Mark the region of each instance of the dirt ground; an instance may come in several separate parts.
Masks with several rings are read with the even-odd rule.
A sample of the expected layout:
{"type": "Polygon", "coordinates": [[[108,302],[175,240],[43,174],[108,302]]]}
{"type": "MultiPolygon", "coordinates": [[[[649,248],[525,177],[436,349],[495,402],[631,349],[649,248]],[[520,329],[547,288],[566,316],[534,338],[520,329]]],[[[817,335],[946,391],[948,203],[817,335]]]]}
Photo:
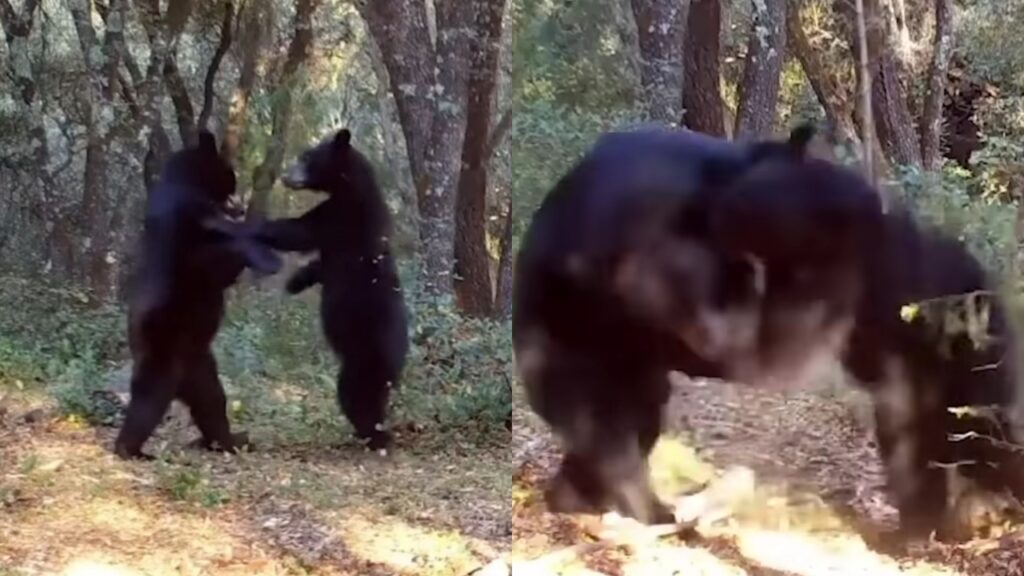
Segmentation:
{"type": "Polygon", "coordinates": [[[847,386],[824,386],[819,390],[784,393],[758,390],[717,382],[690,381],[679,377],[666,415],[669,432],[659,443],[652,458],[652,473],[658,491],[666,498],[709,479],[725,466],[744,465],[756,472],[756,489],[751,499],[736,506],[732,518],[697,530],[697,534],[617,542],[614,546],[596,546],[586,527],[596,525],[597,518],[556,516],[546,512],[539,492],[558,462],[558,453],[543,425],[518,400],[514,413],[513,456],[516,468],[513,492],[513,572],[516,576],[593,575],[759,575],[774,576],[999,575],[1024,575],[1024,533],[1008,525],[1000,536],[955,546],[926,543],[897,558],[875,552],[864,540],[874,541],[894,527],[898,516],[883,491],[884,476],[873,444],[868,398],[847,386]]]}
{"type": "Polygon", "coordinates": [[[441,454],[400,445],[385,458],[350,447],[262,451],[230,456],[177,448],[195,435],[180,412],[162,427],[150,450],[167,456],[163,461],[126,463],[115,459],[109,451],[115,429],[93,427],[58,417],[45,399],[0,388],[0,576],[55,574],[70,576],[183,575],[464,575],[505,555],[511,546],[511,458],[508,452],[453,448],[441,454]]]}

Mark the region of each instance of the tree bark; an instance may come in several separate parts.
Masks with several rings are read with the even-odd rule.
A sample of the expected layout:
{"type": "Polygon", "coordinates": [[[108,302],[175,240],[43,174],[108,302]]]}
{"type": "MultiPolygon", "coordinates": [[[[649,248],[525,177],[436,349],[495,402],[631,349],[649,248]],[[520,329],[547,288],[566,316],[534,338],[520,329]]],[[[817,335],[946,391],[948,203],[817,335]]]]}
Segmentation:
{"type": "Polygon", "coordinates": [[[683,53],[684,58],[683,109],[682,124],[692,130],[724,138],[726,133],[720,84],[720,44],[721,10],[720,0],[692,0],[687,22],[683,53]]]}
{"type": "Polygon", "coordinates": [[[941,143],[943,114],[942,107],[946,91],[947,75],[953,44],[953,12],[952,0],[934,0],[936,28],[932,55],[927,82],[928,87],[919,126],[920,134],[922,166],[928,170],[938,169],[941,158],[941,143]]]}
{"type": "Polygon", "coordinates": [[[423,285],[429,295],[446,296],[451,294],[454,250],[454,211],[466,117],[467,76],[469,69],[469,38],[475,32],[470,28],[474,13],[458,0],[435,0],[437,37],[436,48],[431,44],[425,0],[365,0],[356,4],[381,52],[398,109],[417,192],[423,260],[423,285]]]}
{"type": "Polygon", "coordinates": [[[504,219],[501,241],[501,248],[498,265],[498,273],[495,302],[492,315],[495,319],[504,320],[511,319],[513,295],[513,226],[514,222],[511,202],[504,219]]]}
{"type": "Polygon", "coordinates": [[[287,138],[290,126],[293,104],[293,93],[297,88],[299,73],[309,57],[313,40],[312,18],[317,6],[316,0],[296,0],[296,12],[293,36],[289,46],[285,62],[278,83],[279,96],[274,99],[271,111],[272,121],[272,134],[263,160],[253,174],[253,190],[246,214],[246,220],[261,219],[267,212],[270,191],[279,175],[287,145],[287,138]]]}
{"type": "Polygon", "coordinates": [[[203,101],[201,111],[197,123],[197,128],[201,130],[208,128],[209,120],[213,112],[216,77],[223,59],[231,47],[233,40],[233,32],[235,16],[235,8],[233,0],[225,0],[224,5],[224,13],[220,29],[219,41],[214,54],[206,71],[203,84],[203,101]]]}
{"type": "MultiPolygon", "coordinates": [[[[866,80],[858,69],[858,85],[871,81],[872,116],[879,143],[887,159],[894,163],[911,166],[921,166],[920,145],[908,103],[907,93],[903,84],[902,67],[895,53],[895,48],[886,29],[886,23],[878,0],[863,0],[868,62],[872,79],[866,80]]],[[[844,0],[836,0],[834,4],[838,13],[844,16],[850,36],[850,45],[856,58],[860,43],[856,33],[856,15],[851,2],[844,0]]]]}
{"type": "Polygon", "coordinates": [[[854,95],[844,88],[830,71],[817,48],[811,44],[803,25],[800,11],[804,0],[790,0],[787,6],[786,20],[787,24],[787,43],[790,53],[796,57],[809,83],[825,113],[831,137],[834,142],[857,145],[860,141],[853,118],[855,107],[854,95]]]}
{"type": "Polygon", "coordinates": [[[117,86],[117,73],[124,47],[124,19],[126,7],[123,0],[113,0],[109,8],[110,12],[102,44],[98,39],[92,24],[92,5],[88,0],[68,0],[68,8],[71,13],[85,66],[88,71],[87,90],[81,99],[86,117],[86,154],[83,183],[83,193],[80,205],[80,237],[85,239],[86,280],[95,297],[101,301],[109,299],[115,287],[114,262],[109,253],[112,240],[108,214],[119,207],[111,206],[108,196],[108,167],[109,147],[113,137],[114,112],[113,101],[117,86]]]}
{"type": "Polygon", "coordinates": [[[232,94],[227,121],[221,147],[221,155],[230,163],[235,163],[240,149],[242,136],[244,132],[249,100],[256,81],[261,46],[266,37],[271,13],[266,0],[255,0],[247,3],[244,13],[241,19],[239,45],[241,60],[239,80],[232,94]]]}
{"type": "Polygon", "coordinates": [[[482,317],[490,315],[494,301],[490,270],[491,259],[487,249],[487,232],[488,146],[491,129],[490,125],[497,78],[505,0],[478,0],[476,4],[475,26],[478,40],[474,48],[469,80],[466,126],[462,152],[462,168],[459,179],[456,203],[456,228],[454,242],[455,259],[453,285],[456,303],[460,311],[469,316],[482,317]]]}
{"type": "Polygon", "coordinates": [[[779,90],[779,82],[786,51],[786,0],[753,0],[754,18],[751,28],[743,77],[740,85],[734,139],[753,139],[770,136],[774,128],[779,90]]]}
{"type": "Polygon", "coordinates": [[[641,79],[647,116],[650,120],[668,123],[677,122],[682,114],[680,109],[682,83],[681,79],[682,17],[686,8],[685,3],[677,0],[630,0],[636,24],[641,64],[641,79]]]}

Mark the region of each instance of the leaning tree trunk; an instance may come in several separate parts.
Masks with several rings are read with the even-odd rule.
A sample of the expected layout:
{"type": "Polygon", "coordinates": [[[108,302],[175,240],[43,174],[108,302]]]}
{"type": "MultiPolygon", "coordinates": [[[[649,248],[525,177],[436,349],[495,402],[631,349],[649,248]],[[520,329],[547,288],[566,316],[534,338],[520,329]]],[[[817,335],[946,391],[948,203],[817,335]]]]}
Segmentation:
{"type": "Polygon", "coordinates": [[[932,56],[928,75],[927,88],[920,124],[921,159],[923,168],[933,170],[937,168],[941,159],[942,114],[942,106],[945,95],[947,75],[953,44],[952,0],[934,0],[936,25],[932,56]]]}
{"type": "Polygon", "coordinates": [[[682,83],[681,78],[681,42],[682,26],[685,3],[678,0],[630,0],[636,25],[641,62],[641,79],[647,116],[651,120],[668,123],[677,122],[681,114],[680,108],[682,83]]]}
{"type": "Polygon", "coordinates": [[[854,120],[855,106],[855,95],[841,85],[816,47],[812,45],[804,28],[800,12],[804,0],[790,0],[787,6],[787,45],[791,54],[797,58],[809,83],[825,113],[832,139],[838,143],[859,145],[859,138],[854,120]]]}
{"type": "Polygon", "coordinates": [[[724,138],[726,134],[720,83],[720,43],[721,9],[720,0],[692,0],[687,22],[683,53],[684,59],[684,79],[682,101],[684,110],[681,123],[692,130],[724,138]]]}
{"type": "Polygon", "coordinates": [[[786,0],[753,0],[754,16],[749,37],[746,64],[740,86],[734,135],[735,139],[753,139],[770,135],[774,128],[779,90],[779,82],[786,51],[786,0]]]}
{"type": "Polygon", "coordinates": [[[497,78],[505,0],[478,0],[476,15],[476,29],[479,35],[470,72],[466,127],[462,153],[462,170],[459,178],[456,205],[456,228],[454,242],[455,259],[453,284],[457,307],[469,316],[484,317],[490,314],[493,301],[493,292],[490,274],[490,256],[487,251],[486,206],[488,183],[488,162],[487,147],[491,132],[490,125],[497,78]]]}
{"type": "Polygon", "coordinates": [[[272,134],[263,160],[255,170],[253,178],[253,189],[246,213],[246,220],[260,219],[266,215],[272,186],[279,176],[286,148],[292,113],[294,91],[297,87],[301,69],[309,57],[313,40],[312,18],[317,6],[316,0],[297,0],[294,32],[278,84],[278,96],[274,98],[271,110],[272,124],[272,134]]]}

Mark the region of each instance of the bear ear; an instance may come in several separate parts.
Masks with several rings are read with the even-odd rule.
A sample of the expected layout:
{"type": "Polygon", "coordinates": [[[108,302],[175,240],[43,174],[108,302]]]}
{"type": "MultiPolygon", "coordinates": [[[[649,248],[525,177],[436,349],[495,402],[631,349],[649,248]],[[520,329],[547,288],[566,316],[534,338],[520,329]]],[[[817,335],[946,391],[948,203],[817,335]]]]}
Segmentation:
{"type": "Polygon", "coordinates": [[[351,138],[351,133],[349,129],[345,128],[339,130],[334,139],[334,145],[341,149],[346,149],[350,146],[351,138]]]}
{"type": "Polygon", "coordinates": [[[805,123],[797,126],[791,132],[787,144],[791,152],[796,156],[801,158],[805,157],[808,151],[808,146],[816,134],[816,129],[814,125],[810,123],[805,123]]]}
{"type": "Polygon", "coordinates": [[[199,132],[198,137],[198,149],[203,152],[214,155],[218,154],[216,139],[214,135],[209,131],[204,129],[199,132]]]}

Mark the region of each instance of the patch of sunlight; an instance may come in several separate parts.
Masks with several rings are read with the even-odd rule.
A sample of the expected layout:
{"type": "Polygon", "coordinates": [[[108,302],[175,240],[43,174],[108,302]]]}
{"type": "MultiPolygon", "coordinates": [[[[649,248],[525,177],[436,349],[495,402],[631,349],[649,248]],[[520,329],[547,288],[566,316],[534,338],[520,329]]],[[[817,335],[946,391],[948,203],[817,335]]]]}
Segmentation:
{"type": "Polygon", "coordinates": [[[416,574],[466,574],[480,564],[468,546],[467,538],[451,530],[433,529],[412,525],[398,518],[390,517],[371,517],[346,511],[339,530],[345,546],[355,556],[374,562],[385,564],[394,570],[416,574]]]}
{"type": "Polygon", "coordinates": [[[682,573],[688,576],[746,576],[747,571],[720,558],[708,550],[700,548],[672,547],[658,547],[645,550],[621,567],[623,576],[674,576],[682,573]]]}
{"type": "Polygon", "coordinates": [[[141,576],[145,573],[139,571],[121,567],[105,562],[98,561],[90,559],[77,559],[70,563],[60,574],[62,576],[141,576]]]}
{"type": "Polygon", "coordinates": [[[851,535],[815,536],[793,532],[782,532],[747,530],[737,534],[736,543],[744,557],[767,568],[802,576],[878,576],[899,575],[932,576],[960,576],[961,573],[947,568],[925,563],[901,567],[894,559],[872,552],[860,538],[851,535]]]}
{"type": "Polygon", "coordinates": [[[91,526],[90,530],[98,530],[104,532],[128,534],[135,534],[148,533],[152,528],[153,520],[152,515],[133,505],[126,505],[119,502],[106,500],[93,500],[83,512],[91,526]]]}
{"type": "Polygon", "coordinates": [[[651,477],[656,491],[666,497],[673,496],[694,485],[704,483],[714,476],[714,467],[701,459],[694,448],[684,443],[681,439],[667,436],[662,436],[655,446],[650,457],[651,477]]]}

